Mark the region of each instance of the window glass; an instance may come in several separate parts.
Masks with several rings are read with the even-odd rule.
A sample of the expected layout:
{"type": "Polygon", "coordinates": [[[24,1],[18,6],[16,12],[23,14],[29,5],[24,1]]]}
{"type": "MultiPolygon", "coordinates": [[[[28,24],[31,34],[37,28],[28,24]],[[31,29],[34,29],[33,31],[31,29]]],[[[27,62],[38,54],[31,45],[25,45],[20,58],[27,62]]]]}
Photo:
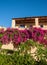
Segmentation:
{"type": "Polygon", "coordinates": [[[40,25],[40,27],[43,27],[43,25],[40,25]]]}
{"type": "Polygon", "coordinates": [[[20,25],[20,28],[25,28],[25,25],[20,25]]]}

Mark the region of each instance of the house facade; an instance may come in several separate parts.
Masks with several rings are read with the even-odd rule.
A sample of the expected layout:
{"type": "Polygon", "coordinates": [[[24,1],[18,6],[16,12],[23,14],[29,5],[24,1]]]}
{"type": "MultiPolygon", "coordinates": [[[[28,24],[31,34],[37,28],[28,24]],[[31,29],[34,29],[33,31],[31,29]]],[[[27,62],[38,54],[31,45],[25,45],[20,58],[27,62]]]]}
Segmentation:
{"type": "MultiPolygon", "coordinates": [[[[47,16],[38,16],[36,17],[31,17],[19,18],[13,18],[12,20],[12,24],[11,28],[18,28],[24,30],[22,29],[33,27],[39,27],[45,29],[47,29],[47,16]]],[[[14,48],[13,44],[10,42],[10,44],[4,44],[2,45],[2,49],[8,49],[13,50],[14,48]]],[[[0,27],[0,29],[3,28],[4,28],[5,31],[7,28],[1,27],[0,27]]]]}
{"type": "Polygon", "coordinates": [[[38,16],[34,17],[30,17],[20,18],[12,18],[12,28],[16,28],[23,29],[33,27],[39,27],[45,29],[47,29],[47,16],[38,16]]]}

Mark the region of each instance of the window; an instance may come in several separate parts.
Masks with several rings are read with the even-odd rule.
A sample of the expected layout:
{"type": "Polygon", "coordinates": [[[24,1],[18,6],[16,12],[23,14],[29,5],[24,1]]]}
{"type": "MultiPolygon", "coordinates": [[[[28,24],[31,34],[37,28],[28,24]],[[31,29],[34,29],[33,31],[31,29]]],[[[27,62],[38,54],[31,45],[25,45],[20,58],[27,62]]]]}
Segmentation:
{"type": "Polygon", "coordinates": [[[43,25],[40,25],[40,27],[43,27],[43,25]]]}
{"type": "Polygon", "coordinates": [[[20,28],[25,28],[25,25],[20,25],[20,28]]]}

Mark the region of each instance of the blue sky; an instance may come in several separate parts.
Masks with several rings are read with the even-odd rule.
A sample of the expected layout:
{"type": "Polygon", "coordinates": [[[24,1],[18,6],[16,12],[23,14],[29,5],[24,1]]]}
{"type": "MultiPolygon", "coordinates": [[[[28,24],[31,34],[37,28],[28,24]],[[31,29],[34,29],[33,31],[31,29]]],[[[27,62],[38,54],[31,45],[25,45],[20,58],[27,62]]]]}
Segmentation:
{"type": "Polygon", "coordinates": [[[0,26],[9,27],[11,27],[12,18],[23,17],[37,16],[47,16],[47,0],[0,0],[0,26]]]}

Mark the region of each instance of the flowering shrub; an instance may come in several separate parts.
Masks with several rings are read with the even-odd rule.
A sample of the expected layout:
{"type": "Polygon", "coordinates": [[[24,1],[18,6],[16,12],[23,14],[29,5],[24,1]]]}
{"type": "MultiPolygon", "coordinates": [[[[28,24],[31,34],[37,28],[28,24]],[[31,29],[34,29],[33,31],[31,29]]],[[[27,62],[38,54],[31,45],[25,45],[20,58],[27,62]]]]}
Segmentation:
{"type": "Polygon", "coordinates": [[[21,42],[21,38],[20,33],[18,29],[14,29],[12,41],[14,44],[19,44],[21,42]]]}
{"type": "Polygon", "coordinates": [[[29,35],[26,29],[24,30],[20,30],[21,40],[21,42],[24,42],[29,39],[29,35]]]}
{"type": "Polygon", "coordinates": [[[3,40],[2,40],[4,32],[4,29],[0,29],[0,42],[1,44],[3,40]]]}
{"type": "Polygon", "coordinates": [[[0,42],[4,44],[8,43],[12,41],[13,43],[17,45],[21,43],[22,42],[24,42],[29,39],[33,39],[33,40],[43,44],[47,45],[47,30],[44,30],[40,28],[35,28],[37,27],[33,28],[29,28],[27,31],[27,29],[23,30],[21,30],[10,28],[6,28],[8,29],[4,31],[4,29],[1,29],[0,32],[0,42]]]}
{"type": "Polygon", "coordinates": [[[45,47],[43,46],[45,45],[39,44],[38,45],[36,41],[36,45],[35,42],[32,40],[26,40],[28,41],[24,42],[24,44],[19,44],[21,45],[17,46],[17,50],[15,51],[11,50],[7,50],[3,49],[0,51],[0,65],[47,65],[47,48],[45,47]],[[35,49],[35,50],[34,51],[34,49],[35,49]]]}
{"type": "Polygon", "coordinates": [[[28,35],[30,35],[30,39],[34,39],[33,40],[43,44],[47,45],[47,30],[44,30],[40,28],[38,28],[34,27],[36,28],[31,28],[27,31],[31,34],[28,35]]]}

